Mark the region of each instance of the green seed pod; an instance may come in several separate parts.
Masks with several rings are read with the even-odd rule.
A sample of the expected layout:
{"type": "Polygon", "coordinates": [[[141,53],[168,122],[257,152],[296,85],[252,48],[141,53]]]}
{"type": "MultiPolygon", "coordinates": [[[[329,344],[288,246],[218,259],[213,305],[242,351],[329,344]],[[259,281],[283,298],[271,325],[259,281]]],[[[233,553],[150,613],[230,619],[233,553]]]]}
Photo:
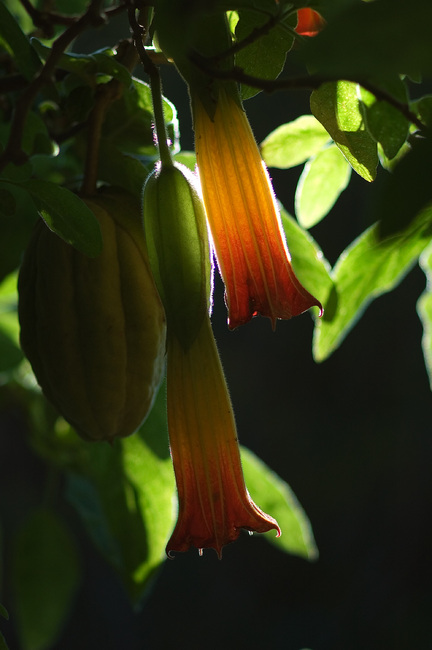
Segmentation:
{"type": "Polygon", "coordinates": [[[209,312],[211,300],[211,268],[209,242],[204,207],[198,191],[196,177],[183,165],[175,163],[171,165],[158,165],[153,173],[148,177],[144,190],[143,200],[144,222],[149,257],[153,275],[167,315],[168,332],[175,334],[186,350],[195,338],[203,318],[209,312]]]}
{"type": "Polygon", "coordinates": [[[166,328],[164,311],[151,274],[137,201],[125,193],[111,191],[86,201],[99,221],[103,240],[103,251],[97,258],[89,258],[70,246],[48,229],[41,219],[37,224],[23,260],[18,281],[20,333],[21,344],[45,395],[82,437],[89,440],[109,440],[130,435],[137,429],[150,411],[164,373],[166,328]]]}

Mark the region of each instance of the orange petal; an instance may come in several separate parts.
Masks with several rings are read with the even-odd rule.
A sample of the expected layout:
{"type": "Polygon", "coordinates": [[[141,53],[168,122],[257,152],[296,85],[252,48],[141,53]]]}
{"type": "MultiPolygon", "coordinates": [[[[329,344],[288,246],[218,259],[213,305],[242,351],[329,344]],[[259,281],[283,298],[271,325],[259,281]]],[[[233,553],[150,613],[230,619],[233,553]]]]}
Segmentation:
{"type": "Polygon", "coordinates": [[[326,23],[323,17],[315,10],[308,8],[303,8],[298,10],[298,22],[295,30],[299,35],[311,37],[315,36],[322,30],[326,23]]]}
{"type": "Polygon", "coordinates": [[[179,511],[177,524],[166,549],[169,556],[174,551],[187,551],[192,545],[199,549],[212,548],[221,556],[222,547],[238,538],[241,528],[261,533],[274,529],[280,534],[278,523],[258,508],[250,497],[245,486],[242,470],[235,423],[231,403],[208,316],[191,347],[185,350],[176,337],[170,337],[168,344],[168,419],[171,453],[173,461],[179,498],[179,511]]]}
{"type": "Polygon", "coordinates": [[[231,329],[247,322],[257,314],[269,317],[274,325],[277,318],[288,319],[305,311],[314,305],[321,307],[320,303],[300,284],[292,268],[278,210],[268,174],[261,157],[245,113],[239,102],[221,86],[213,120],[209,115],[198,98],[193,96],[195,139],[198,168],[206,211],[221,275],[225,284],[229,325],[231,329]]]}

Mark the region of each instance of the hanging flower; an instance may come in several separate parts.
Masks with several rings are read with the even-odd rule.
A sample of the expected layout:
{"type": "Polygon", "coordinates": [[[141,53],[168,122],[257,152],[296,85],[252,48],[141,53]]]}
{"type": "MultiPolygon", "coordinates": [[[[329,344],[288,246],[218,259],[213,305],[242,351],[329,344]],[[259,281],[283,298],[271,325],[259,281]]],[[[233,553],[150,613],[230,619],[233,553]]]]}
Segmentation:
{"type": "Polygon", "coordinates": [[[322,30],[325,25],[325,19],[316,11],[309,8],[303,8],[298,10],[298,22],[295,29],[296,33],[302,36],[312,37],[317,35],[322,30]]]}
{"type": "Polygon", "coordinates": [[[252,531],[265,532],[274,529],[280,534],[278,523],[258,508],[251,499],[245,486],[232,407],[210,323],[209,310],[211,302],[212,272],[209,261],[210,252],[204,207],[196,186],[197,180],[192,173],[182,165],[166,162],[158,165],[146,182],[143,199],[144,223],[151,267],[167,316],[167,393],[169,438],[179,498],[178,522],[167,546],[167,553],[188,550],[191,545],[199,549],[214,548],[220,557],[224,545],[237,539],[242,528],[252,531]]]}
{"type": "Polygon", "coordinates": [[[191,88],[194,121],[197,162],[205,206],[221,275],[225,284],[229,328],[233,329],[247,322],[254,316],[260,314],[270,318],[274,327],[277,319],[288,319],[305,311],[315,305],[321,308],[320,303],[300,284],[293,271],[281,224],[280,216],[266,168],[261,158],[247,118],[236,95],[220,84],[214,115],[210,115],[195,92],[191,88]]]}
{"type": "Polygon", "coordinates": [[[170,337],[168,343],[168,422],[171,453],[174,465],[179,501],[178,521],[167,547],[168,556],[173,551],[185,551],[194,546],[200,550],[213,547],[221,558],[222,547],[238,538],[241,528],[261,533],[274,529],[280,534],[278,523],[258,508],[248,494],[243,477],[234,415],[208,316],[203,322],[197,337],[191,346],[186,350],[175,336],[170,337]]]}

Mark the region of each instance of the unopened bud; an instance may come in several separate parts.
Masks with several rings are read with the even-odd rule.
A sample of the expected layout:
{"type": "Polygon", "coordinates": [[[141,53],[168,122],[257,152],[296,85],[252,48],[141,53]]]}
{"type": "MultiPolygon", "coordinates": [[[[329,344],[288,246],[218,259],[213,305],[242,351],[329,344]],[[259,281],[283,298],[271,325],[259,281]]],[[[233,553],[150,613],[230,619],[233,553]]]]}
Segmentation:
{"type": "Polygon", "coordinates": [[[144,222],[148,252],[153,275],[166,312],[169,333],[174,333],[182,344],[187,349],[195,339],[203,318],[208,314],[211,300],[211,267],[209,243],[204,207],[200,196],[196,177],[188,168],[177,163],[170,165],[159,164],[147,180],[144,190],[143,200],[144,222]]]}

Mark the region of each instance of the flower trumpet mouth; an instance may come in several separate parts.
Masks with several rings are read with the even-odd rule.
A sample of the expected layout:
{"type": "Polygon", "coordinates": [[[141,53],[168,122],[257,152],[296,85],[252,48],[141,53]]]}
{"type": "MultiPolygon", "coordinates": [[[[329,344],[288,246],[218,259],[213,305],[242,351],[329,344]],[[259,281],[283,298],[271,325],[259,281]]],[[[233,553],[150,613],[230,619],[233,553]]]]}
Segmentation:
{"type": "Polygon", "coordinates": [[[276,319],[289,319],[317,305],[321,310],[321,304],[301,284],[293,271],[277,205],[266,168],[262,160],[248,121],[237,96],[227,87],[219,85],[215,113],[211,116],[191,88],[194,117],[195,141],[198,168],[206,211],[220,272],[225,285],[229,327],[233,329],[259,314],[270,318],[274,328],[276,319]]]}
{"type": "Polygon", "coordinates": [[[187,551],[192,545],[199,549],[214,548],[220,558],[223,546],[237,539],[242,528],[250,531],[262,533],[274,529],[280,536],[280,531],[277,521],[258,508],[249,495],[243,477],[234,416],[209,318],[203,320],[197,339],[186,350],[174,335],[168,340],[168,419],[171,453],[174,465],[179,499],[178,522],[166,548],[169,557],[173,551],[187,551]]]}

